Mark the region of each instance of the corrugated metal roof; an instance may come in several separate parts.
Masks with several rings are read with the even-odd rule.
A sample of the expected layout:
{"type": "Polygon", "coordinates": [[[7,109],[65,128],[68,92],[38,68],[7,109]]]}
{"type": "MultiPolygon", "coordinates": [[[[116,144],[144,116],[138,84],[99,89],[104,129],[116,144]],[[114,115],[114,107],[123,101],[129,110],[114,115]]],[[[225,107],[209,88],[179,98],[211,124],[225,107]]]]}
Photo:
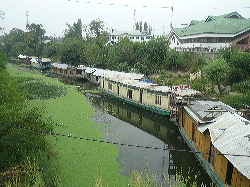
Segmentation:
{"type": "Polygon", "coordinates": [[[143,36],[143,34],[138,30],[133,30],[131,31],[113,31],[115,32],[108,34],[112,36],[112,35],[119,36],[124,35],[139,36],[143,36]]]}
{"type": "Polygon", "coordinates": [[[30,59],[30,62],[38,63],[38,58],[36,57],[34,57],[30,59]]]}
{"type": "Polygon", "coordinates": [[[65,64],[57,63],[52,63],[52,66],[55,67],[62,69],[68,69],[69,65],[65,64]]]}
{"type": "MultiPolygon", "coordinates": [[[[210,134],[212,143],[222,154],[246,155],[250,155],[250,121],[244,118],[237,114],[233,114],[228,112],[216,118],[214,123],[209,124],[199,129],[204,132],[204,129],[209,129],[210,134]]],[[[250,180],[250,158],[248,157],[224,155],[234,166],[236,168],[245,176],[250,180]]]]}
{"type": "Polygon", "coordinates": [[[189,89],[179,89],[175,90],[177,91],[173,90],[173,94],[174,93],[179,96],[186,96],[197,95],[201,93],[201,92],[188,88],[189,89]]]}
{"type": "Polygon", "coordinates": [[[88,73],[94,73],[97,69],[96,68],[86,67],[85,72],[88,73]]]}
{"type": "MultiPolygon", "coordinates": [[[[206,118],[207,118],[211,117],[212,113],[209,113],[209,110],[213,111],[214,110],[210,110],[214,107],[218,108],[218,110],[217,110],[213,113],[214,117],[215,118],[221,115],[224,111],[228,111],[235,112],[236,110],[220,101],[215,101],[197,100],[193,100],[195,101],[191,101],[191,103],[188,107],[193,111],[196,116],[197,114],[201,121],[206,121],[205,117],[206,118]]],[[[208,122],[212,120],[210,118],[208,122]]]]}
{"type": "Polygon", "coordinates": [[[20,54],[19,56],[18,54],[18,58],[27,58],[28,56],[20,54]]]}
{"type": "MultiPolygon", "coordinates": [[[[98,76],[102,76],[108,78],[116,77],[123,78],[129,78],[135,80],[133,79],[138,79],[138,80],[143,78],[144,76],[144,74],[129,73],[123,72],[114,71],[101,69],[91,68],[96,70],[94,71],[93,75],[98,76]]],[[[91,70],[86,69],[85,71],[87,72],[87,71],[91,73],[91,70]]]]}
{"type": "Polygon", "coordinates": [[[52,61],[48,58],[42,58],[41,62],[50,62],[52,61]]]}

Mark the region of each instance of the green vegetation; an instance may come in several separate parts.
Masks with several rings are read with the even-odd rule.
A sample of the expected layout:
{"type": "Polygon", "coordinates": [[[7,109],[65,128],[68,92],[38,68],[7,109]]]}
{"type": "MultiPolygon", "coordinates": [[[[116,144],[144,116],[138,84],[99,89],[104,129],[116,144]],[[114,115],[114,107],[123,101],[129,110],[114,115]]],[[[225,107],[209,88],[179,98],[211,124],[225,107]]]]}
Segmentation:
{"type": "MultiPolygon", "coordinates": [[[[120,174],[120,166],[116,160],[118,153],[118,149],[115,145],[103,144],[71,138],[59,136],[47,136],[46,138],[50,143],[50,147],[52,148],[54,157],[52,164],[53,168],[57,168],[58,175],[57,186],[95,186],[97,180],[101,177],[103,186],[125,186],[126,182],[126,177],[120,174]]],[[[92,115],[94,114],[94,110],[90,105],[90,104],[82,94],[78,92],[74,86],[66,86],[67,90],[67,94],[61,97],[52,98],[44,100],[33,100],[28,102],[30,108],[31,107],[36,106],[40,108],[46,108],[46,114],[54,122],[59,124],[53,128],[53,131],[62,134],[88,138],[101,140],[104,138],[102,133],[96,128],[92,121],[92,115]]],[[[53,84],[58,88],[62,87],[66,88],[64,84],[53,79],[34,73],[24,72],[25,69],[8,67],[9,71],[14,76],[19,78],[21,82],[26,81],[30,82],[34,81],[38,82],[42,81],[46,83],[53,84]]]]}
{"type": "Polygon", "coordinates": [[[20,85],[20,87],[23,91],[23,92],[27,94],[28,99],[32,100],[33,99],[37,99],[41,100],[45,99],[56,98],[64,96],[67,92],[65,87],[54,85],[47,83],[43,82],[39,79],[37,79],[26,77],[17,77],[17,79],[20,85]]]}
{"type": "MultiPolygon", "coordinates": [[[[0,157],[0,177],[1,185],[11,183],[16,179],[14,182],[21,180],[24,181],[23,186],[38,185],[42,183],[46,186],[54,186],[56,183],[56,171],[51,166],[51,162],[53,158],[53,153],[48,143],[43,134],[22,128],[23,127],[48,131],[52,130],[55,124],[48,118],[43,117],[44,111],[36,107],[27,106],[26,95],[22,92],[16,79],[9,75],[9,73],[3,68],[0,71],[0,104],[1,108],[0,117],[0,144],[1,148],[0,157]],[[40,181],[33,180],[33,179],[28,171],[33,170],[38,171],[32,175],[40,174],[34,177],[40,181]]],[[[0,61],[1,67],[4,67],[5,62],[2,60],[0,61]]],[[[5,58],[0,52],[0,60],[5,58]]]]}

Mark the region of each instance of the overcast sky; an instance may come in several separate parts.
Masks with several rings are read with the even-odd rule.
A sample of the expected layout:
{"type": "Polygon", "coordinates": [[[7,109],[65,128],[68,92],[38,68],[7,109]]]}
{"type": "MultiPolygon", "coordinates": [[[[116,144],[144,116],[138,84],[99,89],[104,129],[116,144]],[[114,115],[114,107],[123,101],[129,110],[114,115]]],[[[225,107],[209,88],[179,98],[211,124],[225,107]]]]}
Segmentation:
{"type": "Polygon", "coordinates": [[[28,11],[29,19],[29,23],[42,24],[46,31],[46,35],[53,36],[54,34],[57,36],[62,36],[68,22],[71,25],[79,19],[81,19],[83,24],[88,24],[93,20],[98,18],[104,22],[105,28],[113,28],[116,30],[124,30],[129,31],[133,29],[134,23],[134,19],[137,21],[145,21],[153,27],[153,33],[157,35],[166,34],[170,31],[170,27],[171,19],[173,27],[183,27],[183,24],[191,23],[191,20],[204,20],[210,15],[220,15],[236,11],[244,17],[246,18],[250,18],[250,0],[169,0],[0,0],[0,10],[5,13],[4,19],[0,19],[0,27],[4,27],[6,34],[13,28],[17,28],[25,30],[26,20],[26,11],[28,11]],[[173,16],[170,8],[173,4],[173,16]]]}

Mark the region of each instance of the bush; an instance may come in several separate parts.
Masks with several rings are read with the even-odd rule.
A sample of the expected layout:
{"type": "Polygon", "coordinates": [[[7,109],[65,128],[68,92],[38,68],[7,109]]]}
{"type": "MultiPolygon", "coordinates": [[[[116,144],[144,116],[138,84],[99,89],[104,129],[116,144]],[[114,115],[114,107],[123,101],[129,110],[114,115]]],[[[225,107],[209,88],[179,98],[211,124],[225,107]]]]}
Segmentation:
{"type": "Polygon", "coordinates": [[[221,101],[230,106],[236,109],[241,109],[243,105],[244,104],[249,106],[250,104],[250,93],[247,94],[243,96],[241,95],[233,96],[227,95],[221,99],[221,101]]]}
{"type": "Polygon", "coordinates": [[[250,80],[245,80],[247,81],[243,81],[238,83],[233,84],[231,88],[232,90],[233,91],[239,93],[246,93],[250,91],[250,80]]]}

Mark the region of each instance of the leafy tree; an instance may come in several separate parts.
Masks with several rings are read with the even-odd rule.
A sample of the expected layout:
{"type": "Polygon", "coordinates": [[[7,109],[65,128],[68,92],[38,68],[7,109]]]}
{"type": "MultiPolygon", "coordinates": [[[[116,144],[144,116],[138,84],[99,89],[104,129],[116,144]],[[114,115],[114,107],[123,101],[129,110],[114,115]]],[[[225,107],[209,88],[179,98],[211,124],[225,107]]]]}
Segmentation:
{"type": "Polygon", "coordinates": [[[85,49],[83,41],[76,38],[72,38],[74,39],[68,39],[64,41],[62,46],[61,53],[61,62],[64,63],[69,64],[74,66],[85,63],[84,51],[85,49]]]}
{"type": "Polygon", "coordinates": [[[104,26],[104,22],[99,19],[95,19],[97,20],[90,21],[92,22],[88,25],[90,33],[93,37],[94,34],[94,36],[99,37],[104,34],[104,28],[103,30],[104,26]]]}
{"type": "Polygon", "coordinates": [[[207,79],[211,82],[217,85],[218,85],[219,92],[221,93],[221,84],[227,79],[229,71],[229,66],[225,60],[223,59],[214,59],[213,61],[204,67],[204,74],[207,79]]]}
{"type": "Polygon", "coordinates": [[[46,46],[44,50],[44,56],[48,58],[52,58],[52,57],[57,59],[58,57],[59,59],[60,54],[61,44],[56,43],[52,43],[52,44],[46,46]]]}
{"type": "Polygon", "coordinates": [[[179,59],[180,53],[175,50],[172,49],[168,51],[166,57],[166,65],[168,69],[174,71],[175,69],[175,71],[179,69],[180,63],[179,59]]]}
{"type": "Polygon", "coordinates": [[[143,24],[141,20],[139,23],[139,29],[141,33],[143,29],[142,23],[143,24]]]}
{"type": "Polygon", "coordinates": [[[77,19],[79,20],[71,26],[71,25],[67,23],[66,26],[69,27],[65,30],[64,35],[64,37],[65,39],[70,38],[80,38],[81,40],[82,36],[82,33],[83,27],[81,19],[77,19]]]}
{"type": "Polygon", "coordinates": [[[135,30],[140,30],[140,27],[138,22],[136,22],[135,25],[135,30]]]}
{"type": "Polygon", "coordinates": [[[220,57],[224,59],[228,62],[230,61],[231,57],[238,53],[238,50],[234,47],[233,46],[223,49],[219,50],[220,57]]]}
{"type": "Polygon", "coordinates": [[[222,50],[220,50],[220,53],[221,57],[225,59],[229,65],[230,67],[230,75],[228,78],[229,83],[231,84],[239,82],[249,78],[250,72],[250,54],[245,52],[241,52],[234,48],[234,47],[230,47],[222,50]]]}
{"type": "Polygon", "coordinates": [[[46,32],[42,25],[40,24],[35,24],[33,23],[26,26],[29,31],[30,32],[26,33],[26,39],[27,45],[28,47],[33,49],[35,53],[34,55],[39,56],[41,56],[43,48],[43,45],[42,40],[46,32]]]}
{"type": "Polygon", "coordinates": [[[8,35],[6,33],[5,41],[3,42],[8,43],[15,44],[19,42],[24,42],[25,40],[25,32],[22,30],[17,28],[13,28],[8,35]]]}
{"type": "Polygon", "coordinates": [[[7,62],[6,56],[4,55],[3,50],[0,49],[0,71],[1,73],[4,69],[5,70],[7,62]]]}
{"type": "Polygon", "coordinates": [[[230,72],[229,82],[232,83],[239,82],[244,80],[249,77],[250,77],[250,54],[248,53],[242,52],[238,52],[231,56],[231,57],[228,63],[231,68],[231,74],[230,72]]]}
{"type": "Polygon", "coordinates": [[[25,47],[24,43],[18,43],[13,45],[12,45],[11,49],[8,54],[10,55],[8,56],[16,57],[20,54],[27,54],[23,52],[26,50],[25,49],[25,47]]]}
{"type": "Polygon", "coordinates": [[[133,45],[134,43],[127,38],[123,38],[120,42],[115,45],[114,44],[113,51],[116,54],[111,57],[113,58],[112,62],[113,66],[115,63],[116,68],[117,68],[119,64],[124,63],[126,62],[128,66],[132,67],[132,66],[134,62],[134,58],[133,60],[134,54],[133,45]]]}
{"type": "Polygon", "coordinates": [[[106,40],[106,38],[102,37],[98,37],[100,38],[92,38],[88,39],[85,43],[85,47],[84,56],[86,60],[86,64],[92,66],[99,68],[107,68],[107,59],[109,50],[109,46],[105,46],[106,40]]]}
{"type": "Polygon", "coordinates": [[[17,28],[13,28],[10,32],[9,34],[5,34],[3,37],[3,41],[4,45],[3,47],[6,52],[9,56],[16,56],[20,54],[25,50],[23,50],[25,43],[24,45],[25,39],[25,32],[22,30],[17,28]]]}
{"type": "Polygon", "coordinates": [[[143,31],[148,31],[148,26],[147,22],[144,22],[143,31]]]}

